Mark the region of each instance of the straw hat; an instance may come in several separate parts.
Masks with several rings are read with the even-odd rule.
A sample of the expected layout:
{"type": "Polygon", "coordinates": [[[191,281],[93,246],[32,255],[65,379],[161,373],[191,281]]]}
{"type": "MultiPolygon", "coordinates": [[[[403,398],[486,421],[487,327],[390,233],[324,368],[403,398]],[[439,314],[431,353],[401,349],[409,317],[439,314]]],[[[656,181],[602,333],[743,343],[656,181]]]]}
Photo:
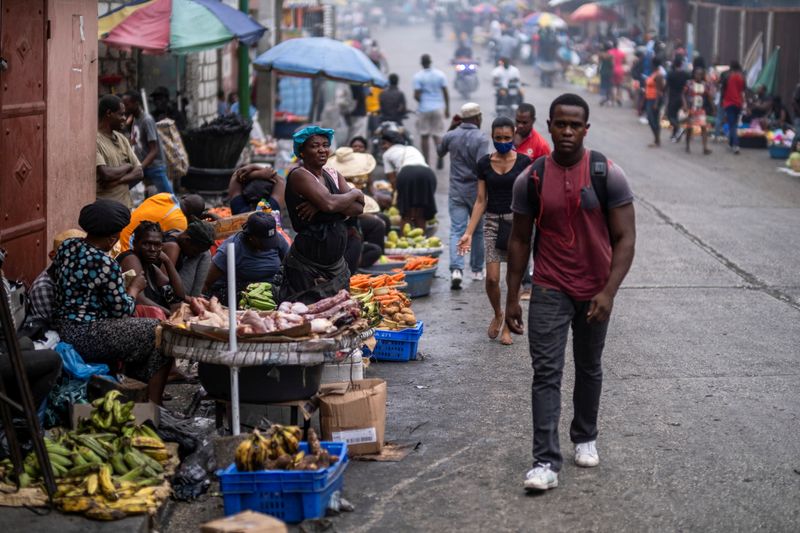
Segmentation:
{"type": "Polygon", "coordinates": [[[365,203],[363,213],[366,214],[375,214],[380,212],[380,208],[376,200],[370,196],[366,195],[364,197],[365,203]]]}
{"type": "Polygon", "coordinates": [[[78,229],[71,229],[58,233],[54,238],[52,252],[58,251],[59,246],[66,240],[72,238],[82,238],[86,237],[86,232],[78,229]]]}
{"type": "Polygon", "coordinates": [[[374,158],[371,154],[354,152],[352,148],[348,147],[340,147],[335,152],[333,156],[329,158],[327,165],[335,169],[346,178],[366,175],[372,172],[376,166],[376,162],[374,158]]]}

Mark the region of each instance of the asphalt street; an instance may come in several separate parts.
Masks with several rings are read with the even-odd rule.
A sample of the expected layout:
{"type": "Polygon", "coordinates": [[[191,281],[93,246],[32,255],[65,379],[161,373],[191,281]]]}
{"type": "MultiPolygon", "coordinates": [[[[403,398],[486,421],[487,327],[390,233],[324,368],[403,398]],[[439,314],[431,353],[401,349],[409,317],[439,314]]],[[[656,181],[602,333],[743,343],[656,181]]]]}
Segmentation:
{"type": "MultiPolygon", "coordinates": [[[[800,231],[800,180],[778,173],[765,151],[747,151],[736,157],[715,143],[713,155],[685,154],[682,146],[668,144],[658,150],[648,149],[649,130],[638,122],[630,108],[600,108],[598,97],[563,84],[541,90],[531,68],[522,66],[526,98],[537,106],[536,129],[545,134],[549,102],[561,92],[577,91],[586,97],[592,107],[587,146],[601,151],[625,170],[636,196],[637,252],[632,270],[617,297],[604,356],[604,389],[600,408],[599,468],[581,470],[572,464],[569,437],[573,367],[568,346],[562,397],[561,441],[566,460],[557,489],[536,496],[526,495],[521,484],[531,462],[530,360],[526,337],[518,336],[509,348],[486,338],[491,312],[481,283],[466,281],[463,291],[451,292],[445,253],[430,297],[414,300],[413,308],[425,324],[420,360],[409,363],[372,363],[366,375],[388,381],[387,440],[421,445],[401,463],[350,462],[344,491],[357,510],[332,519],[332,530],[347,532],[386,531],[797,531],[800,527],[800,460],[798,379],[800,356],[800,231]]],[[[410,102],[412,77],[424,52],[452,79],[452,41],[435,42],[431,27],[382,27],[375,33],[410,102]]],[[[196,531],[198,524],[222,513],[218,497],[199,505],[181,506],[164,531],[196,531]]],[[[494,116],[489,63],[480,66],[481,89],[474,99],[484,110],[484,132],[494,116]]],[[[447,168],[438,174],[439,237],[448,237],[447,168]]],[[[450,108],[455,113],[463,102],[456,94],[450,108]]]]}
{"type": "MultiPolygon", "coordinates": [[[[536,129],[545,135],[549,103],[561,92],[580,92],[592,106],[587,146],[601,151],[625,170],[636,196],[637,252],[633,267],[617,298],[604,356],[604,390],[600,410],[599,468],[579,470],[571,461],[572,446],[568,438],[573,370],[568,347],[562,402],[561,441],[566,460],[558,489],[536,496],[525,495],[521,484],[531,461],[530,383],[532,375],[526,337],[516,337],[514,346],[505,347],[485,336],[491,314],[481,283],[467,282],[463,291],[450,292],[445,255],[431,297],[414,301],[414,309],[426,324],[420,347],[425,360],[406,364],[374,363],[367,375],[385,378],[389,385],[387,439],[423,443],[418,451],[399,463],[352,463],[347,474],[346,491],[357,510],[334,520],[337,531],[753,531],[796,531],[800,525],[800,461],[798,380],[800,357],[800,232],[800,180],[778,172],[765,151],[747,151],[737,157],[716,143],[710,156],[700,155],[699,140],[689,156],[679,144],[649,150],[649,128],[639,124],[630,108],[598,107],[599,98],[564,84],[541,90],[532,68],[522,67],[526,98],[537,107],[536,129]]],[[[452,83],[452,41],[435,42],[430,27],[382,27],[377,37],[408,98],[420,55],[427,52],[452,83]]],[[[482,57],[480,90],[473,98],[484,110],[484,132],[494,117],[489,63],[482,57]]],[[[439,235],[447,237],[447,169],[439,173],[439,235]]],[[[455,113],[464,102],[454,94],[450,110],[455,113]]]]}

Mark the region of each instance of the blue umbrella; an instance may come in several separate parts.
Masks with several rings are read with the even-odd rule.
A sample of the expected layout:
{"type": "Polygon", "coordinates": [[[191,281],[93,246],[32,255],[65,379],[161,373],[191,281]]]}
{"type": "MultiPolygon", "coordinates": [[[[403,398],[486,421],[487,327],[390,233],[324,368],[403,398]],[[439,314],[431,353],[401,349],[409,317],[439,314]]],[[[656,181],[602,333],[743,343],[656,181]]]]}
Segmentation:
{"type": "Polygon", "coordinates": [[[278,44],[261,55],[253,62],[256,68],[275,71],[292,76],[307,77],[320,77],[353,84],[362,84],[386,87],[388,83],[384,75],[363,52],[336,40],[322,37],[293,38],[278,44]]]}

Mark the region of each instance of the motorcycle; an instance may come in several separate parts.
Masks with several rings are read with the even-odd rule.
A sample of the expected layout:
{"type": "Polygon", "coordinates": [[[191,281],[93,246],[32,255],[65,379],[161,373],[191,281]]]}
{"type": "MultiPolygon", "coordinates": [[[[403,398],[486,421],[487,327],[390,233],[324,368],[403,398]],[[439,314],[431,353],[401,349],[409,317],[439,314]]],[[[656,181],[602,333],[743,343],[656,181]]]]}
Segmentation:
{"type": "Polygon", "coordinates": [[[499,83],[495,83],[496,89],[496,94],[495,98],[496,102],[495,113],[497,117],[504,116],[514,119],[519,106],[523,101],[523,95],[520,87],[521,83],[518,79],[513,79],[508,82],[508,87],[502,87],[499,83]]]}
{"type": "Polygon", "coordinates": [[[469,99],[470,95],[478,89],[479,85],[479,79],[477,73],[478,62],[468,58],[457,58],[452,61],[456,72],[456,76],[454,86],[457,92],[465,99],[469,99]]]}

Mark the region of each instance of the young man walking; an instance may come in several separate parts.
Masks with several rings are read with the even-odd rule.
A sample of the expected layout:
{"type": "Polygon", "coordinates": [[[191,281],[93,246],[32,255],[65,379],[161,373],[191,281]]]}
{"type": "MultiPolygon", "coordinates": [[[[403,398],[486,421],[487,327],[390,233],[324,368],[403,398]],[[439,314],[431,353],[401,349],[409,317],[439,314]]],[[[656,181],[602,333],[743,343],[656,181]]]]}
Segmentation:
{"type": "MultiPolygon", "coordinates": [[[[458,252],[458,242],[465,232],[477,197],[478,168],[477,163],[480,158],[489,153],[489,137],[480,130],[482,115],[478,103],[467,103],[462,106],[460,112],[461,123],[446,134],[437,148],[438,156],[443,157],[450,152],[450,174],[448,198],[449,215],[451,220],[449,241],[451,282],[451,289],[460,290],[463,279],[464,259],[458,252]]],[[[484,277],[484,256],[483,221],[475,229],[470,256],[470,263],[473,281],[482,281],[484,277]]]]}
{"type": "Polygon", "coordinates": [[[600,154],[584,149],[583,142],[589,128],[589,106],[579,95],[565,94],[552,101],[548,124],[553,143],[553,152],[532,165],[529,172],[521,174],[515,182],[512,206],[514,214],[508,253],[506,320],[509,328],[518,335],[523,332],[522,312],[519,302],[520,283],[530,254],[532,230],[535,222],[538,234],[534,248],[534,287],[529,309],[528,334],[534,374],[532,387],[533,437],[533,468],[525,475],[524,488],[531,490],[545,490],[557,487],[562,463],[558,431],[561,401],[561,384],[568,330],[572,328],[576,374],[573,395],[574,416],[570,429],[570,437],[575,446],[575,463],[582,467],[594,467],[600,462],[595,442],[598,436],[597,421],[602,382],[601,358],[614,298],[633,260],[635,240],[635,219],[632,194],[623,171],[600,154]]]}

